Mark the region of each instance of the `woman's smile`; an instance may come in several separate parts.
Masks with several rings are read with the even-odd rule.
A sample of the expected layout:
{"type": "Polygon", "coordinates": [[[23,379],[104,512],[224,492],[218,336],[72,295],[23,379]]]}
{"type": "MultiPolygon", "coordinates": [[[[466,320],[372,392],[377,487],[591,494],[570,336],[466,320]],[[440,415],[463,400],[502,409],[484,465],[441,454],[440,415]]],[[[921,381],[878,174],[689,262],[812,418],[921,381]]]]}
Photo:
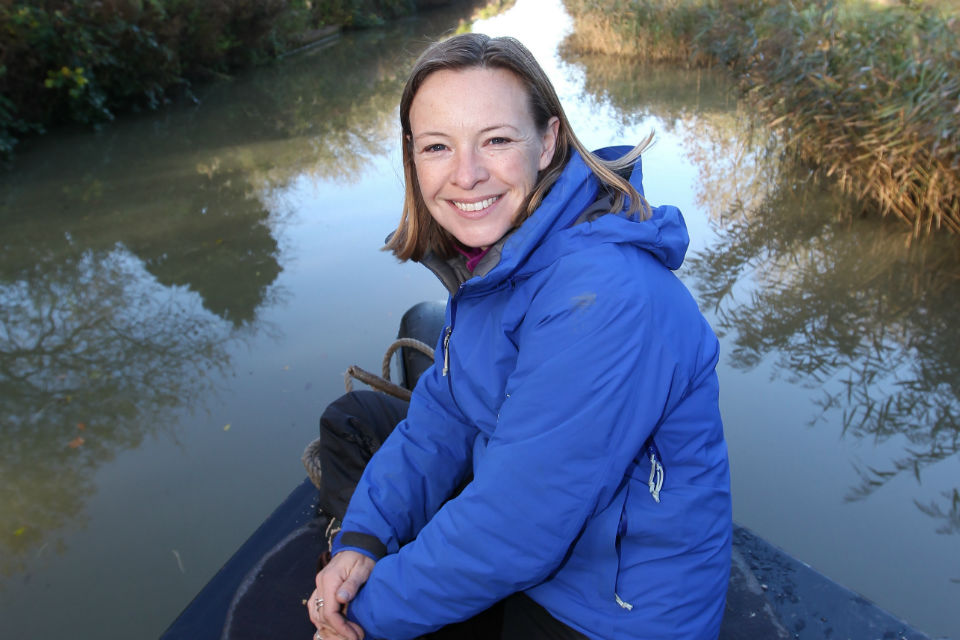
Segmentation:
{"type": "MultiPolygon", "coordinates": [[[[451,201],[457,209],[466,214],[476,214],[474,213],[485,214],[485,209],[486,209],[499,200],[501,196],[498,195],[476,202],[456,201],[456,200],[451,201]]],[[[478,217],[480,216],[475,216],[467,215],[467,217],[478,217]]]]}

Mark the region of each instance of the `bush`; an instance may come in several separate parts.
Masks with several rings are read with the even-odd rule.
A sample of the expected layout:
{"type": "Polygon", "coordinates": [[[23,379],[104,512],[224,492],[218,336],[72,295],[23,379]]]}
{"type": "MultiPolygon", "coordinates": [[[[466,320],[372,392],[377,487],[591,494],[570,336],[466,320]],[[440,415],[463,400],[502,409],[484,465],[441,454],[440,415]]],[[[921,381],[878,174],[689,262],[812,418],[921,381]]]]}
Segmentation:
{"type": "Polygon", "coordinates": [[[111,120],[117,112],[156,108],[178,94],[188,93],[192,82],[207,80],[240,67],[269,60],[303,42],[297,36],[320,25],[370,26],[416,9],[414,0],[33,0],[0,0],[0,157],[9,157],[19,137],[62,123],[96,124],[111,120]]]}

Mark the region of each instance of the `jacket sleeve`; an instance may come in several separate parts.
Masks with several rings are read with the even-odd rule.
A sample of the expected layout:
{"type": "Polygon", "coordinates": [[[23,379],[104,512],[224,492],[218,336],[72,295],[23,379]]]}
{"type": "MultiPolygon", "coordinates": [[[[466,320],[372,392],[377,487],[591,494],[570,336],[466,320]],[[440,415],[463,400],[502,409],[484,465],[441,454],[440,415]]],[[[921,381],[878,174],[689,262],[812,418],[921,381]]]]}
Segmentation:
{"type": "MultiPolygon", "coordinates": [[[[408,545],[380,560],[349,611],[371,637],[410,638],[480,612],[510,594],[542,583],[559,567],[587,520],[610,503],[627,469],[660,419],[689,387],[690,371],[684,371],[671,339],[662,339],[662,331],[683,331],[690,327],[669,327],[656,315],[688,295],[678,281],[669,292],[657,292],[655,301],[636,260],[610,259],[610,254],[557,262],[531,301],[518,337],[518,360],[508,381],[495,432],[474,470],[474,479],[457,497],[445,503],[408,545]]],[[[700,316],[691,300],[684,300],[680,306],[700,316]]],[[[660,266],[657,279],[676,278],[660,266]]]]}
{"type": "Polygon", "coordinates": [[[345,549],[352,549],[377,560],[385,554],[393,554],[414,537],[471,472],[471,450],[478,431],[466,423],[450,400],[446,378],[440,375],[438,366],[434,366],[424,372],[412,396],[406,419],[400,422],[368,464],[352,496],[340,533],[335,540],[331,551],[335,553],[345,549]]]}

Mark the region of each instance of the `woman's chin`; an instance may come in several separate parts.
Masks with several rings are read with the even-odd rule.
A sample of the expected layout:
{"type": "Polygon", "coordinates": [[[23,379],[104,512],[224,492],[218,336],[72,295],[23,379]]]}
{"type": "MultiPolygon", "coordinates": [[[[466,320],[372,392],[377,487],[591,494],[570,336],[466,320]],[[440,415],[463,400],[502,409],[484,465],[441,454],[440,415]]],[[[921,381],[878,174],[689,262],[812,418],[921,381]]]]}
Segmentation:
{"type": "Polygon", "coordinates": [[[475,249],[486,249],[498,241],[501,237],[493,237],[494,234],[466,234],[462,233],[453,235],[463,246],[475,249]]]}

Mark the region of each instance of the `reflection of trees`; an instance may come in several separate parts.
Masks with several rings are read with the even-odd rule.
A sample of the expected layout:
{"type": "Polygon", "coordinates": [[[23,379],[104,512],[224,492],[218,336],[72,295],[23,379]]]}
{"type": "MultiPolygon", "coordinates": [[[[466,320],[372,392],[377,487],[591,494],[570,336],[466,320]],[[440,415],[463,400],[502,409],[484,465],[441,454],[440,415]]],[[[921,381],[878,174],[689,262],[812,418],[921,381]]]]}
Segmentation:
{"type": "Polygon", "coordinates": [[[943,521],[941,527],[937,529],[937,533],[944,534],[960,534],[960,490],[955,488],[950,492],[942,492],[941,496],[945,499],[946,507],[945,509],[935,502],[925,505],[918,502],[916,504],[921,511],[934,518],[943,521]]]}
{"type": "Polygon", "coordinates": [[[728,77],[718,70],[691,69],[670,65],[652,65],[633,59],[595,54],[576,54],[561,48],[564,61],[584,71],[584,94],[601,103],[606,102],[613,106],[622,123],[627,126],[635,124],[650,115],[655,115],[663,121],[664,126],[669,127],[694,113],[716,113],[729,112],[735,108],[737,102],[731,95],[728,77]]]}
{"type": "Polygon", "coordinates": [[[214,136],[234,139],[230,145],[212,148],[209,157],[199,161],[210,171],[242,169],[249,177],[250,184],[257,189],[282,187],[294,178],[306,175],[316,179],[356,182],[374,157],[385,154],[392,142],[395,129],[394,114],[408,65],[396,55],[398,44],[390,38],[395,30],[376,30],[342,37],[348,41],[307,54],[270,70],[264,70],[230,86],[219,87],[208,95],[205,104],[208,112],[198,114],[196,126],[214,136]]]}
{"type": "Polygon", "coordinates": [[[198,293],[208,309],[238,326],[254,319],[257,310],[268,298],[268,289],[280,273],[278,244],[267,224],[271,216],[258,199],[236,189],[237,184],[244,185],[244,176],[235,172],[217,172],[209,176],[203,175],[191,176],[190,189],[176,205],[183,209],[158,212],[168,225],[175,225],[177,238],[157,242],[157,236],[145,237],[138,236],[127,239],[127,248],[144,261],[146,269],[163,284],[173,286],[186,286],[198,293]]]}
{"type": "Polygon", "coordinates": [[[0,395],[4,403],[2,431],[4,445],[0,450],[0,523],[0,575],[21,569],[25,553],[50,543],[49,533],[80,515],[86,496],[93,491],[93,474],[98,466],[122,450],[137,446],[145,436],[163,429],[170,410],[191,406],[200,395],[211,391],[212,374],[227,367],[226,343],[239,335],[199,307],[194,296],[157,285],[127,253],[119,249],[105,253],[88,252],[51,270],[30,275],[14,283],[0,285],[0,395]]]}
{"type": "Polygon", "coordinates": [[[14,282],[25,277],[34,277],[45,268],[57,270],[60,260],[72,260],[87,250],[102,254],[121,244],[144,261],[146,268],[164,284],[187,287],[197,292],[208,309],[238,325],[253,320],[257,308],[264,302],[268,288],[280,272],[277,242],[270,230],[271,214],[247,187],[244,175],[225,171],[211,176],[197,171],[171,172],[169,180],[159,179],[156,172],[134,170],[122,163],[77,176],[66,175],[49,189],[32,182],[32,189],[9,193],[0,204],[0,216],[7,232],[0,242],[4,257],[0,264],[0,281],[14,282]]]}
{"type": "Polygon", "coordinates": [[[710,112],[685,118],[676,125],[683,140],[687,155],[698,170],[698,203],[715,223],[723,223],[729,216],[737,216],[762,204],[781,180],[779,163],[770,160],[772,154],[778,154],[777,142],[769,137],[769,133],[751,127],[743,112],[731,110],[726,112],[710,112]]]}
{"type": "Polygon", "coordinates": [[[900,435],[910,443],[888,469],[860,468],[861,484],[851,490],[847,499],[863,498],[901,472],[919,475],[922,468],[959,453],[960,444],[960,344],[951,320],[960,312],[960,262],[955,247],[943,242],[910,243],[900,230],[881,224],[847,225],[833,213],[847,205],[824,192],[801,172],[801,176],[783,174],[766,199],[722,230],[717,243],[688,262],[703,302],[717,311],[717,330],[732,335],[732,365],[748,369],[772,354],[778,369],[797,381],[822,386],[821,414],[815,421],[839,412],[844,433],[881,442],[900,435]],[[744,286],[746,275],[752,276],[753,286],[744,286]]]}

